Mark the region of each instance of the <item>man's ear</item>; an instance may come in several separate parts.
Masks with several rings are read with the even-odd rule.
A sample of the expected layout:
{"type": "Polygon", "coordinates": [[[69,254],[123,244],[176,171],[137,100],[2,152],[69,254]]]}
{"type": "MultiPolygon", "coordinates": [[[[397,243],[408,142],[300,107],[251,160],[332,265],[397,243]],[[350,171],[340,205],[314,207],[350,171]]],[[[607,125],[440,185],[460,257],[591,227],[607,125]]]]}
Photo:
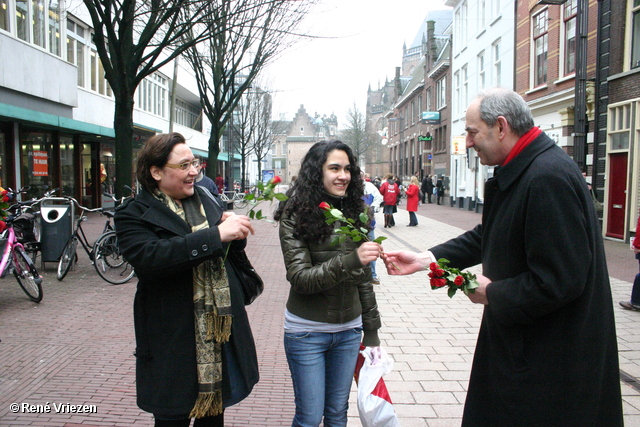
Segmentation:
{"type": "Polygon", "coordinates": [[[506,136],[510,131],[510,126],[505,117],[503,116],[498,116],[497,121],[500,139],[504,139],[506,136]]]}

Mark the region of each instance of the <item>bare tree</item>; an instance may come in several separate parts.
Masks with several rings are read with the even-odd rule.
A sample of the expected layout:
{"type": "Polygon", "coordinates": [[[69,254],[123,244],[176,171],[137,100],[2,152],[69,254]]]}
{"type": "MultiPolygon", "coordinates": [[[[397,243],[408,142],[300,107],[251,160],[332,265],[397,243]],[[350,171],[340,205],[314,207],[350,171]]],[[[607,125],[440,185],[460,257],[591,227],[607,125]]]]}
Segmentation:
{"type": "Polygon", "coordinates": [[[354,155],[359,159],[372,147],[374,146],[376,140],[371,136],[367,126],[365,117],[354,102],[353,106],[348,110],[347,117],[347,127],[342,132],[341,140],[351,147],[354,152],[354,155]]]}
{"type": "MultiPolygon", "coordinates": [[[[296,29],[315,0],[292,1],[288,0],[213,0],[208,8],[206,25],[216,35],[203,43],[195,44],[188,40],[191,46],[185,55],[194,70],[203,109],[211,124],[211,131],[208,148],[208,164],[217,166],[217,158],[220,151],[220,138],[224,134],[226,125],[232,118],[233,111],[258,74],[276,55],[293,42],[296,29]]],[[[207,170],[208,176],[213,176],[217,171],[212,167],[207,170]]],[[[194,31],[190,38],[195,38],[198,27],[194,25],[194,31]]]]}
{"type": "Polygon", "coordinates": [[[114,125],[116,144],[116,193],[118,197],[124,195],[124,184],[133,185],[133,116],[135,91],[144,78],[150,75],[192,46],[209,37],[215,29],[197,24],[203,23],[210,6],[208,1],[186,0],[82,0],[92,19],[93,31],[93,40],[115,99],[114,125]],[[194,26],[205,28],[195,37],[191,37],[185,42],[184,37],[194,26]]]}

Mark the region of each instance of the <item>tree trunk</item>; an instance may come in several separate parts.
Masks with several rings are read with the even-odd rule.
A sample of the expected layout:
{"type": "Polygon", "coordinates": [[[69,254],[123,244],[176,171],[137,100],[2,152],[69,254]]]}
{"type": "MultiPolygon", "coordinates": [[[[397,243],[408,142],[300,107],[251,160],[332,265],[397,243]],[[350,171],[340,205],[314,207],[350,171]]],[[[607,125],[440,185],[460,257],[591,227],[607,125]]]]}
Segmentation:
{"type": "Polygon", "coordinates": [[[114,127],[116,144],[116,181],[114,186],[116,197],[119,198],[130,195],[129,191],[123,187],[127,185],[133,188],[135,180],[133,173],[133,108],[134,106],[133,95],[130,96],[125,96],[117,97],[115,104],[114,127]]]}
{"type": "Polygon", "coordinates": [[[222,172],[218,170],[218,156],[220,152],[220,128],[213,124],[212,123],[211,131],[208,143],[208,148],[207,167],[206,172],[208,177],[214,180],[217,174],[222,172]]]}

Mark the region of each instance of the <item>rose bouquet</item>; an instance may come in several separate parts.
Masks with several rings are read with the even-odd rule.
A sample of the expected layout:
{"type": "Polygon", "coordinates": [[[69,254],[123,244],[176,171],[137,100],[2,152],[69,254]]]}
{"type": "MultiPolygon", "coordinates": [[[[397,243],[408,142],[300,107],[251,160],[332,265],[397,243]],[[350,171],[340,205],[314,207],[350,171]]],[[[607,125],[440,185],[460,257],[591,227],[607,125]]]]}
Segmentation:
{"type": "Polygon", "coordinates": [[[470,293],[475,293],[475,289],[479,286],[475,275],[468,272],[461,272],[458,268],[449,267],[449,260],[442,258],[430,264],[429,269],[430,284],[432,289],[436,289],[448,286],[448,295],[451,299],[454,296],[458,289],[460,289],[467,295],[470,293]]]}

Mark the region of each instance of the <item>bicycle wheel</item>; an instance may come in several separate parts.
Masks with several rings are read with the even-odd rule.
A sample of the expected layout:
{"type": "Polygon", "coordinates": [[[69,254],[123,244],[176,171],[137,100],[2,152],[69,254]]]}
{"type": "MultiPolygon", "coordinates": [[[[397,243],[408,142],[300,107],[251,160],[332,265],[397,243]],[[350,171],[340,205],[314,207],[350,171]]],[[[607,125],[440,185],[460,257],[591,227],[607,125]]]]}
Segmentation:
{"type": "Polygon", "coordinates": [[[235,208],[242,209],[246,207],[247,206],[247,202],[244,197],[244,194],[240,194],[234,197],[234,204],[235,208]]]}
{"type": "Polygon", "coordinates": [[[77,236],[73,236],[67,243],[63,251],[59,261],[57,272],[57,280],[62,281],[70,269],[73,263],[76,256],[77,240],[77,236]]]}
{"type": "Polygon", "coordinates": [[[14,264],[14,274],[20,286],[29,298],[38,304],[42,299],[43,295],[41,283],[42,283],[42,279],[39,275],[33,263],[23,249],[19,247],[14,249],[14,256],[13,260],[14,264]]]}
{"type": "Polygon", "coordinates": [[[115,231],[111,231],[100,236],[94,245],[93,251],[94,255],[94,267],[102,279],[111,284],[122,284],[127,282],[133,277],[135,273],[132,266],[126,261],[120,252],[117,243],[117,239],[115,231]]]}

